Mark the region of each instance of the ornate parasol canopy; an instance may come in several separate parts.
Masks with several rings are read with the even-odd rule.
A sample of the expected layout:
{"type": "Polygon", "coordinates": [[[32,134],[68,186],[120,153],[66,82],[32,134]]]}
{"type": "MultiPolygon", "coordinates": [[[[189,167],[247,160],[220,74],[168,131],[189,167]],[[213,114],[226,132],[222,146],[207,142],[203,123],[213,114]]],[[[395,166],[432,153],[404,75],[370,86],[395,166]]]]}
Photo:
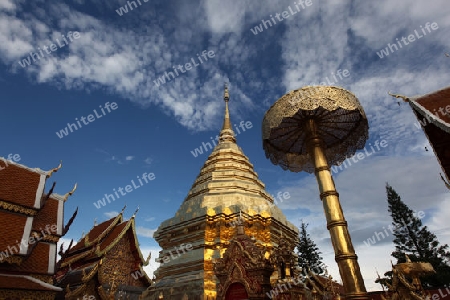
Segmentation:
{"type": "Polygon", "coordinates": [[[330,165],[339,164],[354,154],[357,149],[363,148],[368,136],[368,122],[362,107],[356,97],[351,93],[341,88],[329,86],[309,86],[288,93],[282,97],[266,112],[262,125],[263,145],[266,155],[274,164],[279,164],[283,169],[295,172],[306,171],[310,173],[314,172],[318,182],[320,194],[335,255],[335,259],[338,264],[346,295],[346,300],[369,300],[350,235],[330,170],[330,165]]]}
{"type": "Polygon", "coordinates": [[[313,119],[316,125],[317,135],[321,137],[326,158],[329,166],[338,165],[347,158],[353,156],[357,149],[362,149],[368,137],[368,122],[364,111],[355,95],[342,88],[330,86],[309,86],[289,92],[279,99],[265,114],[262,125],[263,147],[267,157],[275,164],[279,165],[285,170],[296,172],[305,171],[311,174],[314,170],[314,164],[308,151],[306,142],[308,137],[305,127],[309,120],[313,119]]]}

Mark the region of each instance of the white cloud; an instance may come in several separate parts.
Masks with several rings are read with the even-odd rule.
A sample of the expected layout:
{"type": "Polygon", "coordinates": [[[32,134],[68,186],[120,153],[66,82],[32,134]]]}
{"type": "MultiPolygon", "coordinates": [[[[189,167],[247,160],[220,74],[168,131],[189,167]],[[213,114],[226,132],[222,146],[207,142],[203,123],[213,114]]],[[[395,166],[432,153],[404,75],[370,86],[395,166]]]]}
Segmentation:
{"type": "Polygon", "coordinates": [[[148,256],[151,251],[151,258],[148,265],[144,267],[144,269],[150,279],[153,278],[153,274],[157,269],[159,267],[160,263],[156,262],[155,259],[159,257],[159,251],[162,249],[158,247],[140,247],[140,249],[144,259],[147,259],[148,256]]]}
{"type": "Polygon", "coordinates": [[[13,11],[17,10],[16,9],[16,4],[11,0],[0,0],[0,10],[13,11]]]}
{"type": "Polygon", "coordinates": [[[111,211],[109,212],[105,212],[104,215],[110,219],[111,218],[115,217],[120,213],[116,211],[111,211]]]}
{"type": "Polygon", "coordinates": [[[126,158],[126,161],[130,161],[134,159],[134,156],[126,156],[125,160],[126,158]]]}
{"type": "Polygon", "coordinates": [[[153,229],[142,227],[143,226],[138,226],[137,228],[136,226],[136,231],[137,235],[143,236],[144,237],[153,238],[153,235],[156,230],[157,229],[153,229]]]}

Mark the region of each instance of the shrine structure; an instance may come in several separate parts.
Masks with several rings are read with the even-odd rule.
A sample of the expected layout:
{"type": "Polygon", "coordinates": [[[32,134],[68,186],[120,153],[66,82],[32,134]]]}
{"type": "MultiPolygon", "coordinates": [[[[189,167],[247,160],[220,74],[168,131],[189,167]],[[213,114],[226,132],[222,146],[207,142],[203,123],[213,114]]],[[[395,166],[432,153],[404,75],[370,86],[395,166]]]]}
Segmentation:
{"type": "Polygon", "coordinates": [[[55,299],[55,295],[63,289],[53,285],[53,277],[57,268],[57,243],[67,232],[76,215],[76,210],[66,225],[64,225],[64,204],[75,189],[64,195],[53,193],[55,182],[48,192],[45,192],[47,180],[52,174],[60,169],[62,165],[49,171],[44,171],[38,168],[32,169],[5,159],[0,158],[0,290],[0,299],[13,300],[48,300],[55,299]]]}
{"type": "Polygon", "coordinates": [[[283,240],[289,250],[289,262],[295,259],[294,248],[298,239],[298,229],[289,221],[275,204],[271,195],[265,190],[265,186],[259,179],[248,158],[237,144],[230,120],[228,104],[229,98],[228,88],[225,88],[224,98],[225,102],[225,116],[218,143],[206,161],[175,216],[163,222],[153,236],[162,248],[158,260],[161,264],[155,273],[156,281],[143,295],[143,299],[204,299],[238,299],[236,295],[248,295],[250,299],[264,299],[265,292],[271,289],[270,282],[286,275],[285,268],[290,264],[284,264],[280,270],[271,257],[283,240]],[[236,267],[230,277],[224,278],[228,264],[220,263],[220,259],[234,259],[237,252],[244,246],[252,247],[239,255],[248,260],[250,256],[255,255],[264,260],[251,262],[248,268],[236,267]],[[188,243],[190,251],[186,251],[172,259],[172,251],[188,243]],[[242,233],[237,233],[239,214],[245,218],[245,224],[242,228],[242,233]]]}
{"type": "Polygon", "coordinates": [[[93,227],[75,246],[71,247],[64,252],[60,251],[61,259],[58,263],[59,268],[55,278],[56,284],[64,290],[58,294],[57,299],[75,300],[80,299],[96,299],[100,300],[115,299],[125,299],[136,300],[140,299],[141,293],[149,287],[151,282],[142,268],[148,264],[150,256],[145,262],[140,251],[135,228],[135,214],[128,220],[123,220],[123,210],[117,216],[93,227]]]}

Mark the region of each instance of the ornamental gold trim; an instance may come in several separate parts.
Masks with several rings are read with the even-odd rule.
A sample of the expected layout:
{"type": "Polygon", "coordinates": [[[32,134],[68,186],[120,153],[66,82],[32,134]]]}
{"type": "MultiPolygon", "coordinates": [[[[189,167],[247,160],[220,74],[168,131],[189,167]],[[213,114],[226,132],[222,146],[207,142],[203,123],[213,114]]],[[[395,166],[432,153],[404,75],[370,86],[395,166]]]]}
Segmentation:
{"type": "Polygon", "coordinates": [[[70,289],[69,284],[67,285],[66,290],[65,299],[67,299],[80,294],[86,287],[86,283],[84,283],[77,288],[72,291],[70,289]]]}
{"type": "Polygon", "coordinates": [[[46,283],[53,285],[53,279],[51,275],[40,275],[34,274],[30,276],[46,283]]]}
{"type": "Polygon", "coordinates": [[[94,252],[93,250],[95,249],[93,249],[86,251],[81,255],[79,255],[62,263],[61,266],[62,267],[64,267],[70,265],[79,260],[93,253],[94,252]]]}
{"type": "Polygon", "coordinates": [[[4,259],[0,262],[2,263],[6,262],[11,264],[15,264],[20,266],[24,259],[24,257],[15,255],[11,255],[6,258],[2,258],[4,259]]]}
{"type": "Polygon", "coordinates": [[[96,264],[91,271],[87,274],[85,274],[85,268],[83,269],[83,273],[84,275],[81,280],[85,283],[92,279],[97,272],[99,267],[99,263],[96,263],[96,264]]]}
{"type": "Polygon", "coordinates": [[[89,241],[89,236],[90,230],[86,235],[84,239],[84,245],[87,247],[99,241],[105,237],[119,222],[119,221],[123,221],[122,220],[123,209],[122,212],[116,216],[115,220],[101,233],[98,237],[91,241],[89,241]]]}
{"type": "Polygon", "coordinates": [[[120,233],[104,250],[100,250],[99,247],[96,249],[95,254],[100,257],[106,253],[117,244],[118,241],[122,238],[129,228],[131,224],[132,221],[130,220],[120,233]]]}
{"type": "Polygon", "coordinates": [[[0,200],[0,208],[2,208],[5,210],[22,213],[28,216],[36,216],[37,212],[39,212],[35,209],[29,208],[27,208],[21,205],[12,204],[5,201],[0,200]]]}
{"type": "Polygon", "coordinates": [[[51,175],[55,172],[57,172],[60,168],[61,170],[62,164],[62,160],[60,160],[60,164],[55,168],[54,168],[47,172],[46,177],[47,178],[51,177],[51,175]]]}

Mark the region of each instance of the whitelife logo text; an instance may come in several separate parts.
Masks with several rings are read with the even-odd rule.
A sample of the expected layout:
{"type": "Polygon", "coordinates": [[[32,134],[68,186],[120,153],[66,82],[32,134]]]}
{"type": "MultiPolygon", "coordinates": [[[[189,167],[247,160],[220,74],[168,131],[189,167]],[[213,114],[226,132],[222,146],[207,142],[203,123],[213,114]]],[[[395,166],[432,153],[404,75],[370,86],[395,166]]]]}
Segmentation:
{"type": "Polygon", "coordinates": [[[428,22],[424,25],[427,30],[426,32],[425,30],[420,24],[420,27],[423,34],[424,35],[420,35],[420,33],[416,30],[414,30],[414,34],[410,34],[406,37],[402,36],[402,37],[399,41],[399,38],[396,38],[397,44],[397,46],[394,42],[393,44],[388,43],[386,48],[382,49],[378,52],[375,53],[381,58],[379,59],[381,59],[388,56],[389,54],[399,50],[398,46],[399,47],[402,48],[402,44],[400,40],[402,41],[404,46],[408,45],[413,42],[416,41],[416,36],[418,40],[419,39],[427,35],[427,31],[431,33],[430,27],[433,30],[437,30],[439,27],[437,23],[435,22],[432,23],[428,22]],[[407,38],[409,42],[406,41],[407,38]]]}
{"type": "Polygon", "coordinates": [[[69,130],[73,133],[73,129],[77,130],[82,127],[80,120],[82,121],[84,125],[88,125],[88,124],[93,122],[97,119],[94,117],[100,118],[106,115],[104,109],[105,108],[110,114],[111,110],[115,110],[119,107],[118,106],[116,102],[111,102],[113,103],[106,102],[104,107],[103,109],[102,105],[99,106],[103,115],[98,114],[97,110],[95,109],[93,110],[94,114],[89,114],[86,119],[83,115],[78,121],[78,118],[75,118],[76,122],[77,122],[78,126],[74,123],[67,123],[67,127],[66,127],[58,132],[56,132],[56,135],[61,139],[69,134],[69,130]]]}
{"type": "MultiPolygon", "coordinates": [[[[30,55],[26,58],[21,61],[17,62],[24,68],[27,66],[31,65],[31,58],[35,63],[37,58],[38,59],[44,58],[44,54],[41,48],[38,47],[38,49],[39,55],[38,53],[30,52],[30,55]]],[[[47,54],[51,54],[51,51],[55,51],[58,50],[56,44],[52,43],[49,47],[45,46],[42,47],[47,54]],[[49,49],[50,47],[50,51],[49,53],[49,49]]],[[[73,39],[77,39],[80,38],[80,34],[76,31],[72,33],[71,31],[67,33],[67,37],[72,43],[73,39]]],[[[64,35],[62,35],[62,40],[66,43],[60,43],[59,39],[55,39],[58,45],[60,49],[61,48],[67,45],[69,45],[69,43],[64,35]]]]}
{"type": "MultiPolygon", "coordinates": [[[[116,192],[116,188],[113,189],[114,193],[118,200],[120,197],[118,193],[118,192],[123,196],[124,196],[128,193],[130,193],[134,190],[139,188],[145,184],[141,181],[144,180],[146,184],[150,181],[154,180],[156,178],[154,173],[144,173],[142,176],[142,180],[139,175],[137,178],[140,184],[141,185],[136,185],[135,180],[131,180],[132,185],[126,185],[125,188],[119,187],[116,192]]],[[[103,206],[106,206],[106,201],[111,204],[111,201],[115,201],[116,199],[113,194],[106,194],[105,192],[105,197],[98,201],[93,203],[96,208],[99,209],[103,206]]]]}
{"type": "Polygon", "coordinates": [[[196,62],[193,57],[191,60],[192,64],[189,62],[182,65],[173,66],[174,73],[170,71],[168,73],[167,71],[161,76],[154,80],[153,81],[157,87],[166,83],[166,77],[168,83],[172,78],[173,80],[177,77],[181,75],[178,73],[178,69],[181,73],[185,73],[190,70],[191,70],[193,66],[196,67],[202,64],[203,62],[208,60],[208,57],[212,59],[215,55],[214,51],[211,50],[209,51],[204,50],[200,56],[197,52],[197,57],[200,64],[196,63],[196,62]],[[202,59],[201,57],[203,57],[203,61],[202,59]],[[185,70],[183,68],[184,66],[185,70]]]}
{"type": "Polygon", "coordinates": [[[250,29],[253,34],[256,35],[261,32],[262,33],[264,29],[267,29],[272,26],[277,24],[275,19],[275,18],[277,19],[279,23],[280,22],[298,13],[303,9],[312,5],[312,0],[301,0],[299,1],[294,3],[296,10],[292,10],[291,6],[288,6],[288,10],[284,11],[280,14],[281,13],[276,13],[274,18],[271,14],[270,16],[270,20],[261,20],[261,21],[260,25],[256,26],[255,27],[250,29]],[[301,8],[299,6],[300,4],[301,8]],[[273,21],[273,25],[272,24],[273,21]]]}

